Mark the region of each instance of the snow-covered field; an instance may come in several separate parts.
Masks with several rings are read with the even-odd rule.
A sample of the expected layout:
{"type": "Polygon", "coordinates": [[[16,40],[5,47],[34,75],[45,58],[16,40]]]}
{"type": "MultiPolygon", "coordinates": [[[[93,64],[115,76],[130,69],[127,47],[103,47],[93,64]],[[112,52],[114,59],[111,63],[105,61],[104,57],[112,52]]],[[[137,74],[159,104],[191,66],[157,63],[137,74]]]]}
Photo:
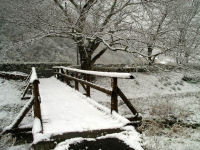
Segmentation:
{"type": "MultiPolygon", "coordinates": [[[[118,81],[118,85],[122,90],[135,107],[142,115],[144,121],[142,125],[139,129],[142,133],[143,141],[143,145],[144,149],[149,150],[155,150],[159,149],[166,150],[195,150],[199,149],[200,145],[200,83],[195,84],[186,82],[182,80],[183,75],[186,72],[178,71],[174,71],[170,72],[142,73],[132,73],[137,78],[132,80],[120,79],[118,81]]],[[[105,105],[110,108],[110,97],[106,95],[95,90],[92,90],[92,98],[105,105]]],[[[131,113],[121,100],[119,103],[119,111],[122,115],[130,117],[131,113]]],[[[94,82],[105,87],[110,87],[110,78],[105,79],[99,78],[94,82]]]]}
{"type": "MultiPolygon", "coordinates": [[[[0,131],[2,131],[4,127],[8,126],[18,114],[25,103],[26,102],[20,99],[22,90],[23,90],[25,83],[20,81],[8,80],[0,78],[0,131]]],[[[12,138],[10,134],[7,134],[0,139],[0,150],[7,150],[5,149],[14,150],[19,150],[27,149],[27,145],[17,146],[13,146],[15,142],[15,138],[12,138]]],[[[21,125],[28,125],[30,121],[31,123],[31,115],[29,112],[29,115],[22,121],[21,125]]]]}
{"type": "MultiPolygon", "coordinates": [[[[159,71],[155,73],[132,73],[137,78],[132,80],[128,79],[118,79],[118,85],[135,107],[142,115],[144,120],[142,126],[137,129],[142,131],[142,145],[145,150],[155,150],[159,149],[166,150],[198,150],[200,146],[200,83],[193,84],[181,80],[184,73],[181,71],[163,72],[159,71]]],[[[18,81],[0,79],[0,129],[10,124],[20,110],[20,108],[24,105],[24,101],[20,100],[20,96],[25,83],[18,81]]],[[[110,108],[110,96],[107,95],[92,89],[91,92],[92,98],[98,102],[110,108]]],[[[1,138],[0,145],[0,149],[4,149],[9,146],[11,150],[23,149],[27,149],[27,145],[13,147],[14,140],[8,136],[1,138]]],[[[99,77],[94,82],[97,84],[110,88],[110,78],[103,78],[99,77]]],[[[126,116],[131,116],[131,113],[121,100],[119,103],[119,113],[126,116]]],[[[27,124],[31,119],[27,116],[23,124],[27,124]]],[[[65,142],[57,146],[63,146],[65,142]]]]}

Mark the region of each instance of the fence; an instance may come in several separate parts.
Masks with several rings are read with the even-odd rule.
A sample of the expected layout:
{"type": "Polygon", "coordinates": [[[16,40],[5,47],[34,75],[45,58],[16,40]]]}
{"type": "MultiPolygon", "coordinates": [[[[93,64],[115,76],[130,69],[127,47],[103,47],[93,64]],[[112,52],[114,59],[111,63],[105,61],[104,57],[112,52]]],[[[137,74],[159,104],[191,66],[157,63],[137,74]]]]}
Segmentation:
{"type": "Polygon", "coordinates": [[[53,66],[55,76],[59,79],[63,80],[64,81],[69,85],[71,80],[75,81],[75,89],[78,90],[79,90],[79,84],[82,86],[86,93],[86,96],[90,97],[90,88],[93,88],[107,94],[111,96],[111,114],[113,110],[114,111],[118,112],[118,96],[120,96],[123,101],[127,106],[133,114],[135,120],[141,120],[141,119],[138,115],[138,114],[137,110],[136,110],[128,99],[118,86],[117,83],[117,79],[119,78],[130,79],[134,79],[134,76],[129,73],[125,73],[107,72],[90,71],[78,69],[67,67],[59,66],[55,66],[54,68],[53,66]],[[95,84],[91,82],[91,76],[95,76],[110,77],[111,79],[111,89],[108,89],[95,84]],[[79,78],[81,73],[83,79],[79,78]],[[69,72],[73,72],[73,74],[71,73],[69,72]]]}

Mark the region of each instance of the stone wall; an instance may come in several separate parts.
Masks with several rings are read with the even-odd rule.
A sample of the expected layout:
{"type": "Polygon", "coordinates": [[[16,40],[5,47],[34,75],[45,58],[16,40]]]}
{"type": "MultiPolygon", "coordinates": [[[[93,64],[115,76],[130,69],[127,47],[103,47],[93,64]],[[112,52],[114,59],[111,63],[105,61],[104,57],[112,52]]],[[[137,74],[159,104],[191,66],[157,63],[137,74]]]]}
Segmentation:
{"type": "Polygon", "coordinates": [[[52,67],[55,66],[68,66],[71,64],[67,63],[1,63],[0,66],[0,71],[17,71],[29,74],[31,70],[32,67],[35,67],[38,75],[38,77],[49,77],[53,75],[53,72],[52,67]]]}

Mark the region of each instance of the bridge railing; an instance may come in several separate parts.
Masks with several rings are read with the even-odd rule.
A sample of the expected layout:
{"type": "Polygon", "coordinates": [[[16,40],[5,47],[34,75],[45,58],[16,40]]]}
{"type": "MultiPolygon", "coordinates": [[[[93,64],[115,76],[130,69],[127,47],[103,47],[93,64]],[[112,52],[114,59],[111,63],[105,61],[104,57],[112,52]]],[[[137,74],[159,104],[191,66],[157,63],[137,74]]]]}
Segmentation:
{"type": "Polygon", "coordinates": [[[38,123],[38,126],[40,126],[40,131],[37,132],[42,132],[43,130],[42,119],[41,114],[40,101],[39,86],[39,79],[38,79],[35,67],[32,67],[32,73],[30,77],[29,83],[32,84],[32,93],[34,101],[33,109],[34,111],[34,122],[39,122],[40,120],[40,123],[38,123]],[[39,119],[39,121],[35,121],[37,120],[39,119]]]}
{"type": "Polygon", "coordinates": [[[40,102],[39,85],[39,79],[38,79],[35,67],[32,67],[31,73],[29,75],[26,80],[27,84],[27,85],[23,93],[21,98],[23,99],[27,93],[30,88],[31,88],[32,93],[33,105],[34,118],[34,122],[38,122],[41,121],[39,122],[41,123],[36,126],[40,126],[41,131],[39,132],[42,132],[43,128],[42,123],[41,110],[40,106],[40,102]],[[38,120],[39,118],[39,121],[38,120]],[[35,121],[36,120],[38,121],[35,121]]]}
{"type": "Polygon", "coordinates": [[[39,133],[43,132],[43,128],[41,115],[40,102],[39,85],[39,79],[38,79],[36,71],[34,67],[33,66],[30,74],[27,78],[26,83],[27,81],[27,85],[22,96],[22,99],[27,93],[28,89],[32,88],[32,95],[29,100],[24,106],[18,115],[13,121],[10,125],[5,128],[2,133],[13,132],[11,131],[19,130],[18,126],[19,126],[20,122],[21,123],[25,116],[29,111],[32,107],[33,105],[34,117],[34,124],[38,123],[37,124],[37,130],[35,129],[34,128],[33,132],[39,132],[39,133]]]}
{"type": "Polygon", "coordinates": [[[90,88],[93,88],[111,96],[111,114],[113,110],[114,111],[118,112],[118,96],[120,96],[122,100],[127,106],[133,114],[135,116],[131,119],[136,120],[141,120],[141,119],[138,115],[138,113],[136,109],[134,108],[132,104],[118,86],[117,81],[118,78],[129,79],[134,79],[134,76],[129,73],[124,73],[108,72],[104,72],[92,71],[84,70],[73,68],[61,66],[55,66],[54,68],[53,66],[55,76],[63,81],[66,81],[67,84],[70,85],[70,80],[74,80],[75,82],[75,89],[78,90],[79,90],[79,84],[82,86],[86,93],[86,96],[90,97],[90,88]],[[91,75],[96,76],[109,77],[111,80],[111,89],[106,88],[99,85],[97,85],[91,82],[91,75]],[[78,78],[81,76],[78,74],[83,74],[83,79],[78,78]],[[73,72],[73,76],[72,73],[69,72],[73,72]]]}

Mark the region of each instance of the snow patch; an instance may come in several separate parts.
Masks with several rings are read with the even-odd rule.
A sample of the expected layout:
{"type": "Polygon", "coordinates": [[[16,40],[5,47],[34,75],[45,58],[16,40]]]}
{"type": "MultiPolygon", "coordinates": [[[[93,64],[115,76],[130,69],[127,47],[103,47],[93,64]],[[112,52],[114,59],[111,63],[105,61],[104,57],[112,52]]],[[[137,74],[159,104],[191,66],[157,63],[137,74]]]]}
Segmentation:
{"type": "Polygon", "coordinates": [[[143,150],[143,147],[142,149],[140,142],[141,144],[140,134],[137,132],[136,131],[134,127],[132,126],[127,126],[122,128],[126,130],[120,133],[109,134],[102,137],[96,138],[99,139],[112,138],[116,138],[120,139],[120,140],[125,142],[125,144],[126,144],[130,147],[136,150],[143,150]]]}
{"type": "Polygon", "coordinates": [[[42,131],[42,126],[41,122],[39,118],[35,117],[32,130],[33,136],[33,144],[36,144],[41,141],[49,141],[50,139],[50,135],[46,134],[43,134],[42,131]]]}
{"type": "Polygon", "coordinates": [[[75,144],[80,143],[85,140],[88,141],[95,141],[99,139],[116,138],[122,141],[129,146],[129,147],[134,149],[135,150],[143,150],[143,149],[140,144],[141,143],[140,134],[135,131],[134,127],[130,126],[128,126],[123,128],[125,131],[118,133],[111,134],[107,134],[107,135],[96,138],[97,139],[91,138],[76,138],[65,140],[65,141],[60,143],[56,146],[55,150],[68,150],[70,146],[75,144]]]}
{"type": "Polygon", "coordinates": [[[33,134],[37,133],[41,133],[42,132],[42,128],[40,119],[36,117],[34,119],[32,132],[33,134]]]}
{"type": "Polygon", "coordinates": [[[38,79],[35,67],[32,67],[32,71],[30,79],[30,83],[32,83],[37,80],[38,80],[38,79]]]}
{"type": "Polygon", "coordinates": [[[84,138],[78,137],[80,138],[74,138],[66,140],[65,141],[60,143],[56,146],[54,150],[68,150],[70,146],[70,145],[80,143],[85,140],[90,141],[95,141],[95,139],[89,138],[84,138]]]}

